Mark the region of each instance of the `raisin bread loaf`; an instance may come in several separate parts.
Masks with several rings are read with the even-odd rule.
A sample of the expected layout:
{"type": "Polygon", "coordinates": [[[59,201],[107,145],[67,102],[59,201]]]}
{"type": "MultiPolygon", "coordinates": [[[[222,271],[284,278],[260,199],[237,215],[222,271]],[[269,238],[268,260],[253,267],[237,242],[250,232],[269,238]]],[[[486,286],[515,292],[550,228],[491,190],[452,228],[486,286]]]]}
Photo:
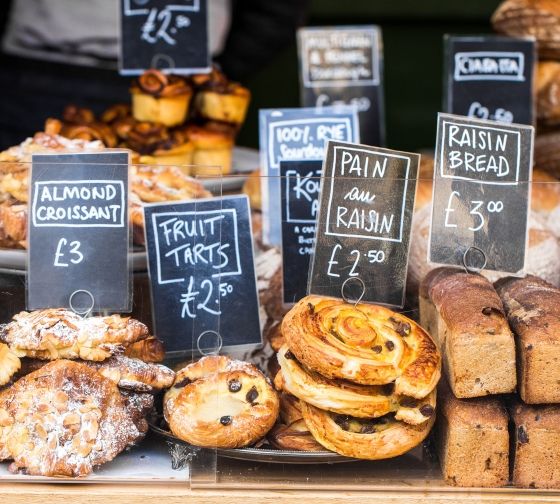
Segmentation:
{"type": "Polygon", "coordinates": [[[523,401],[530,404],[547,403],[560,403],[560,289],[535,276],[528,276],[524,278],[509,277],[498,281],[495,285],[504,305],[510,326],[515,334],[517,355],[519,392],[523,401]]]}
{"type": "Polygon", "coordinates": [[[455,395],[460,398],[479,397],[492,394],[508,393],[516,390],[515,347],[513,336],[509,328],[500,298],[489,281],[480,275],[470,274],[455,268],[436,268],[426,276],[420,286],[420,323],[434,338],[442,353],[444,372],[455,395]]]}
{"type": "Polygon", "coordinates": [[[436,442],[443,475],[448,484],[464,487],[497,487],[507,485],[509,478],[509,441],[507,412],[500,398],[489,398],[457,399],[450,390],[445,380],[441,380],[438,390],[438,420],[436,426],[436,442]]]}

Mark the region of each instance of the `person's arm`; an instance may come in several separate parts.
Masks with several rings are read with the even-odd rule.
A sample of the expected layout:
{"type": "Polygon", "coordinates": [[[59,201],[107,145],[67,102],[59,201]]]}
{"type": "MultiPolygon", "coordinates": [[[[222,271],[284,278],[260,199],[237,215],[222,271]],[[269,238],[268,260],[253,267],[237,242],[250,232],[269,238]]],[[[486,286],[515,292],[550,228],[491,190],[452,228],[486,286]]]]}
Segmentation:
{"type": "Polygon", "coordinates": [[[216,59],[226,74],[234,80],[242,80],[247,76],[272,60],[277,53],[295,41],[296,28],[304,24],[310,0],[273,0],[269,1],[257,0],[232,0],[232,18],[230,31],[227,38],[224,50],[216,59]]]}

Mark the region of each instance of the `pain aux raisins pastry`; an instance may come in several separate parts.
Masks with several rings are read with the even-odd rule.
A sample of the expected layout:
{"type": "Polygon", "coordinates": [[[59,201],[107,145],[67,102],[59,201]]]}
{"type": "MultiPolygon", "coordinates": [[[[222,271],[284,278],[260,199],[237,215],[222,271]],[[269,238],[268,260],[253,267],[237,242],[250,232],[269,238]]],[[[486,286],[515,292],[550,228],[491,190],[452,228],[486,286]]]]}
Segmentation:
{"type": "Polygon", "coordinates": [[[207,447],[234,448],[250,446],[265,436],[275,423],[279,410],[279,400],[276,392],[267,378],[254,366],[245,362],[232,360],[224,356],[207,356],[177,372],[174,384],[165,394],[163,405],[165,418],[173,434],[192,445],[207,447]]]}
{"type": "MultiPolygon", "coordinates": [[[[441,357],[431,337],[413,321],[384,307],[364,304],[353,305],[333,299],[316,296],[307,296],[294,306],[282,320],[281,335],[285,342],[278,351],[277,358],[280,369],[275,378],[275,387],[297,399],[306,428],[323,447],[345,456],[375,460],[397,456],[409,450],[424,440],[434,423],[436,403],[436,387],[441,371],[441,357]]],[[[271,443],[281,445],[275,435],[282,432],[290,440],[289,422],[283,419],[272,433],[271,443]]],[[[294,425],[301,431],[301,425],[294,425]]]]}
{"type": "Polygon", "coordinates": [[[421,400],[405,396],[398,396],[394,394],[394,387],[392,383],[385,385],[359,385],[349,381],[329,379],[324,377],[318,373],[304,368],[296,359],[285,344],[278,352],[277,357],[281,369],[275,380],[275,385],[279,388],[316,407],[336,413],[354,416],[360,418],[376,418],[393,412],[396,419],[405,421],[410,424],[419,424],[427,422],[432,415],[435,407],[435,391],[431,392],[428,396],[421,400]]]}
{"type": "Polygon", "coordinates": [[[187,116],[193,92],[191,85],[182,77],[171,75],[166,75],[156,69],[151,69],[144,72],[132,86],[130,90],[132,97],[132,110],[134,118],[138,121],[146,121],[160,123],[166,126],[173,126],[183,123],[187,116]]]}
{"type": "Polygon", "coordinates": [[[345,415],[341,415],[319,409],[302,401],[301,405],[303,417],[308,428],[318,442],[326,448],[345,456],[371,460],[391,458],[405,453],[423,441],[431,430],[436,416],[432,415],[428,421],[419,425],[412,425],[396,420],[392,414],[372,419],[363,419],[345,415]]]}
{"type": "Polygon", "coordinates": [[[420,398],[425,397],[434,389],[440,376],[441,362],[439,353],[433,340],[418,324],[404,316],[381,306],[365,304],[352,305],[339,300],[315,296],[307,296],[297,303],[283,319],[282,332],[291,351],[302,364],[328,378],[345,379],[363,385],[383,385],[394,381],[396,394],[420,398]]]}

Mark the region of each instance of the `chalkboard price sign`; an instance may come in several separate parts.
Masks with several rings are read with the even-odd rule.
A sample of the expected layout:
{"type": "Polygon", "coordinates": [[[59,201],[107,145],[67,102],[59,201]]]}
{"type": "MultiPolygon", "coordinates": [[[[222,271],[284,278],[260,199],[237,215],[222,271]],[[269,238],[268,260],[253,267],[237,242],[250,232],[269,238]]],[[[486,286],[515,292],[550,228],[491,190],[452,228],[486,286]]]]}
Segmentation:
{"type": "Polygon", "coordinates": [[[533,72],[535,60],[535,39],[520,39],[497,36],[445,36],[445,68],[444,110],[449,113],[481,119],[487,119],[505,123],[534,124],[533,92],[533,72]]]}
{"type": "Polygon", "coordinates": [[[293,304],[306,295],[307,284],[305,275],[309,270],[310,259],[312,254],[316,230],[316,222],[319,204],[319,191],[321,178],[322,161],[281,161],[280,165],[282,180],[282,206],[282,248],[283,270],[283,300],[285,304],[293,304]]]}
{"type": "Polygon", "coordinates": [[[520,273],[524,269],[527,237],[527,223],[529,199],[529,183],[531,179],[534,130],[532,126],[497,124],[493,121],[472,119],[448,114],[439,114],[434,173],[434,192],[429,257],[431,263],[456,265],[477,269],[483,266],[489,270],[511,273],[520,273]]]}
{"type": "Polygon", "coordinates": [[[298,32],[298,49],[300,68],[301,102],[304,107],[315,107],[347,105],[355,106],[359,113],[361,141],[370,145],[383,145],[385,134],[384,121],[381,30],[378,26],[330,27],[301,28],[298,32]]]}
{"type": "Polygon", "coordinates": [[[120,50],[120,74],[125,75],[137,75],[150,68],[156,68],[171,71],[176,74],[189,74],[210,72],[210,59],[208,43],[207,12],[207,0],[120,0],[120,23],[121,27],[120,50]]]}
{"type": "Polygon", "coordinates": [[[358,119],[356,110],[349,107],[325,107],[321,109],[309,108],[283,109],[274,110],[270,109],[261,110],[259,116],[261,164],[264,176],[260,179],[263,198],[263,235],[265,243],[281,246],[280,161],[323,160],[325,152],[325,144],[326,140],[350,141],[355,142],[359,141],[358,119]]]}
{"type": "Polygon", "coordinates": [[[204,343],[200,344],[199,337],[208,331],[216,331],[220,335],[223,349],[247,347],[262,343],[259,318],[259,308],[254,265],[248,198],[244,196],[231,196],[218,199],[199,200],[188,202],[147,205],[144,209],[146,226],[146,238],[155,330],[158,337],[164,341],[169,352],[187,352],[198,349],[207,349],[204,343]]]}
{"type": "Polygon", "coordinates": [[[337,297],[351,297],[342,289],[347,280],[355,278],[363,282],[363,301],[398,306],[404,305],[404,296],[412,215],[420,155],[373,147],[330,141],[322,170],[321,190],[315,253],[312,260],[309,278],[309,293],[337,297]]]}
{"type": "Polygon", "coordinates": [[[131,311],[130,280],[128,265],[129,236],[128,213],[128,152],[104,152],[81,154],[37,154],[32,157],[30,208],[28,233],[29,255],[27,294],[27,309],[58,307],[74,307],[80,311],[90,307],[95,311],[107,310],[115,312],[131,311]]]}

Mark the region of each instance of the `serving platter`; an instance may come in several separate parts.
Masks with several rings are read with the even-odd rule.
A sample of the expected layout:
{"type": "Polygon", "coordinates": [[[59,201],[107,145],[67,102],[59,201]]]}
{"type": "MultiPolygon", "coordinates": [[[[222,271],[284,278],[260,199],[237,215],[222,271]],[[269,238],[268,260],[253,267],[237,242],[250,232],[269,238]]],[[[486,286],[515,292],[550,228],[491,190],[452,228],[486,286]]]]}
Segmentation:
{"type": "MultiPolygon", "coordinates": [[[[216,453],[218,457],[253,462],[262,462],[276,464],[328,464],[354,462],[359,460],[347,457],[328,451],[311,452],[280,450],[270,448],[254,447],[229,449],[225,448],[216,448],[216,453]]],[[[157,419],[152,418],[148,423],[151,431],[168,442],[170,453],[173,458],[190,457],[205,449],[191,445],[175,436],[170,431],[157,424],[159,423],[157,419]]],[[[181,465],[181,460],[173,460],[174,465],[181,465]]]]}

